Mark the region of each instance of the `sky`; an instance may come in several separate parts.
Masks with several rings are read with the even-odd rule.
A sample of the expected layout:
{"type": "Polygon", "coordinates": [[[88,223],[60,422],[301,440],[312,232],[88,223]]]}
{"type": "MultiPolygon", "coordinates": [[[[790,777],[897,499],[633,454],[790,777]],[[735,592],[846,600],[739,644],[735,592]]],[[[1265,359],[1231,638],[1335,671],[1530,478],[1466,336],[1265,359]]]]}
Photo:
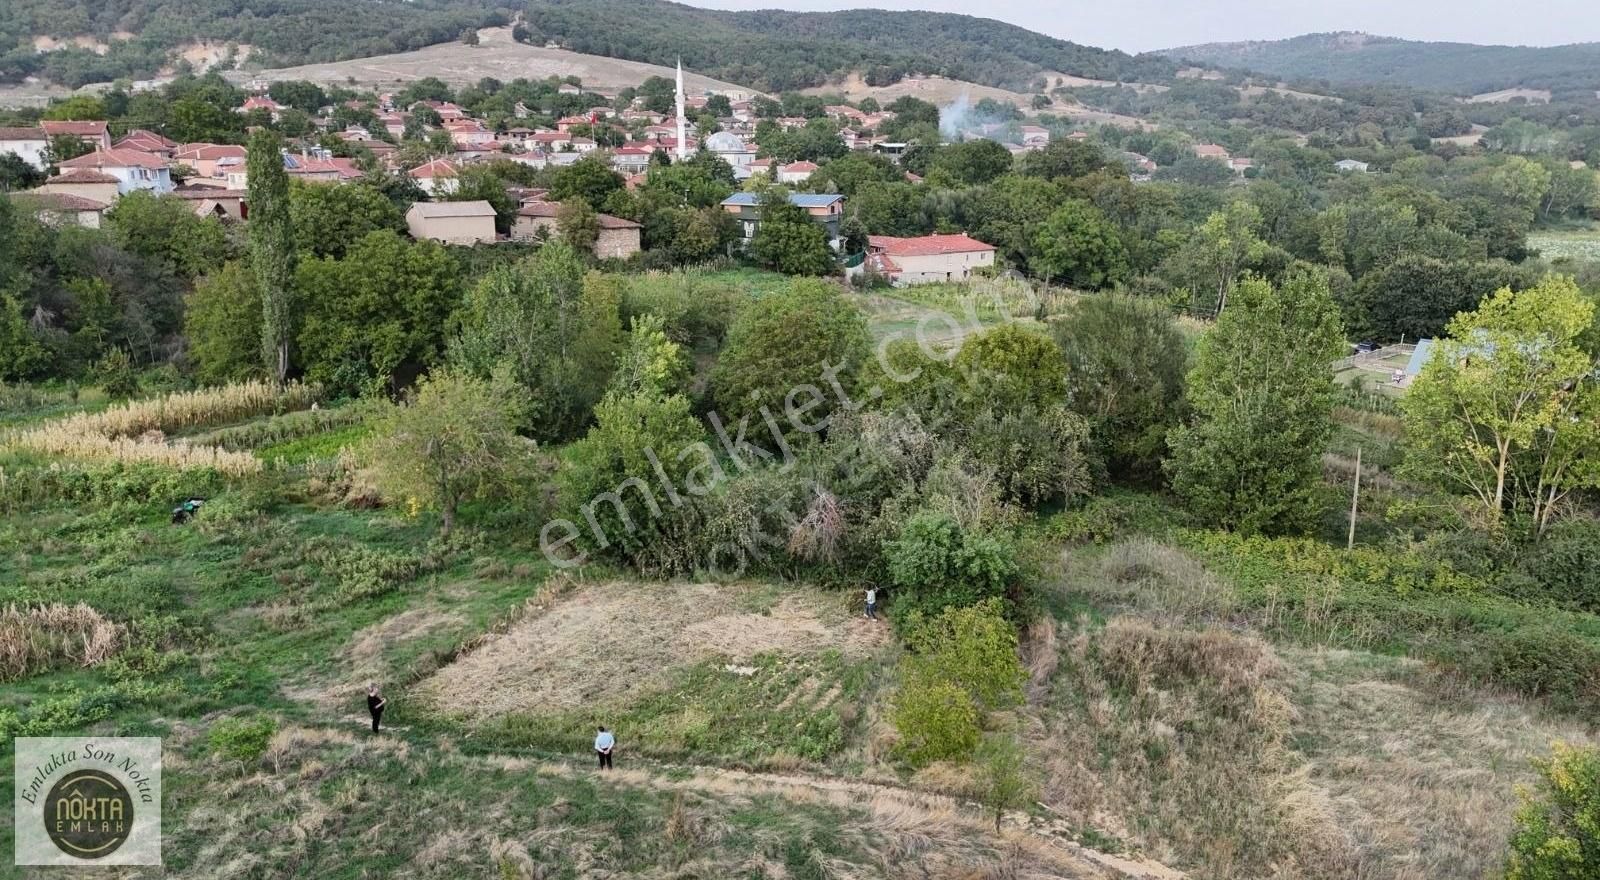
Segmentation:
{"type": "Polygon", "coordinates": [[[1313,32],[1353,31],[1423,40],[1547,46],[1567,43],[1600,41],[1600,15],[1596,15],[1594,0],[1522,0],[1509,4],[1502,0],[1297,0],[1005,0],[989,4],[943,0],[686,0],[690,5],[724,9],[782,8],[809,12],[865,7],[953,12],[995,18],[1082,44],[1135,52],[1208,42],[1285,38],[1313,32]]]}

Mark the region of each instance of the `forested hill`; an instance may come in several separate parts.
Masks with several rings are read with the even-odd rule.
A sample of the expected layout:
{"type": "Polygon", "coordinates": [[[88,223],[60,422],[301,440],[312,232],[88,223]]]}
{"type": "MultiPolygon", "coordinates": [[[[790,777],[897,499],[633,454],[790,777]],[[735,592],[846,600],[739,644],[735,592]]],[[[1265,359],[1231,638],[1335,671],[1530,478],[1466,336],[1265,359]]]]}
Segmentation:
{"type": "Polygon", "coordinates": [[[350,59],[410,50],[455,39],[467,28],[507,24],[524,15],[518,38],[537,44],[553,41],[579,52],[670,65],[681,56],[687,67],[717,78],[774,91],[816,86],[854,71],[885,85],[907,74],[936,74],[1019,90],[1030,90],[1047,70],[1124,81],[1169,78],[1178,67],[1172,60],[1085,47],[991,20],[953,14],[860,10],[832,13],[708,11],[662,0],[350,0],[333,4],[320,0],[0,0],[0,82],[16,82],[32,74],[69,86],[124,77],[145,78],[170,61],[173,50],[199,40],[247,44],[257,52],[252,61],[272,66],[350,59]],[[83,47],[38,53],[33,41],[42,35],[59,39],[89,37],[110,45],[104,55],[83,47]]]}
{"type": "Polygon", "coordinates": [[[1544,48],[1413,41],[1357,33],[1343,32],[1306,35],[1285,40],[1202,44],[1165,50],[1159,54],[1215,67],[1248,69],[1295,80],[1316,79],[1349,83],[1383,83],[1469,95],[1520,87],[1551,90],[1559,96],[1584,91],[1590,99],[1600,87],[1600,43],[1586,43],[1544,48]]]}
{"type": "Polygon", "coordinates": [[[1032,90],[1045,70],[1113,80],[1168,79],[1177,68],[1170,60],[1087,47],[989,19],[947,13],[883,11],[867,9],[825,13],[804,13],[773,10],[742,12],[712,11],[660,0],[549,0],[529,4],[527,31],[532,42],[551,40],[576,51],[668,65],[681,55],[686,65],[710,76],[774,91],[816,86],[847,72],[859,71],[875,84],[888,84],[907,74],[937,74],[1022,91],[1032,90]]]}
{"type": "Polygon", "coordinates": [[[258,60],[273,66],[364,57],[411,50],[457,38],[464,29],[509,24],[523,0],[248,0],[0,0],[0,82],[16,82],[32,74],[69,86],[124,77],[149,77],[172,59],[174,50],[198,40],[243,44],[255,48],[258,60]],[[71,38],[88,37],[106,44],[104,55],[84,46],[36,52],[35,37],[71,38]]]}

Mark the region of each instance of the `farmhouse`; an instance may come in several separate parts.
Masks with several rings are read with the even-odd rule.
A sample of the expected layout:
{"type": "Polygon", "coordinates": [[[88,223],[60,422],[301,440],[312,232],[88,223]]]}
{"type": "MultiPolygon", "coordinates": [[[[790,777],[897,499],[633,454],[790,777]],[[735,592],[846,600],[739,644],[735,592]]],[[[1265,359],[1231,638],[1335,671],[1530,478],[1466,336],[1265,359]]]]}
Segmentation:
{"type": "Polygon", "coordinates": [[[75,196],[106,204],[114,202],[120,194],[118,178],[92,169],[69,169],[52,178],[32,192],[58,194],[75,196]]]}
{"type": "MultiPolygon", "coordinates": [[[[612,258],[625,259],[641,250],[641,228],[639,223],[606,214],[597,214],[599,233],[593,249],[594,255],[600,259],[612,258]]],[[[513,240],[527,241],[557,237],[558,216],[562,207],[560,203],[534,200],[522,204],[514,221],[511,233],[513,240]]]]}
{"type": "Polygon", "coordinates": [[[413,238],[420,240],[433,240],[449,244],[468,245],[496,241],[495,210],[486,200],[457,202],[418,202],[413,204],[406,214],[408,229],[413,238]]]}
{"type": "Polygon", "coordinates": [[[1334,163],[1335,169],[1342,173],[1362,173],[1367,172],[1369,167],[1368,163],[1352,159],[1343,159],[1334,163]]]}
{"type": "Polygon", "coordinates": [[[939,234],[906,238],[870,235],[865,265],[897,286],[935,282],[968,280],[975,269],[993,266],[996,250],[994,246],[961,234],[939,234]]]}
{"type": "Polygon", "coordinates": [[[96,229],[100,227],[102,215],[108,207],[107,203],[70,194],[35,190],[12,194],[12,200],[20,209],[30,211],[43,222],[50,226],[73,225],[96,229]]]}
{"type": "MultiPolygon", "coordinates": [[[[843,196],[838,194],[789,193],[787,201],[805,210],[812,220],[823,226],[830,244],[836,251],[839,246],[839,231],[842,218],[843,196]]],[[[725,211],[735,215],[741,224],[744,239],[747,244],[755,236],[760,220],[761,207],[759,194],[751,192],[739,192],[730,196],[721,203],[725,211]]]]}

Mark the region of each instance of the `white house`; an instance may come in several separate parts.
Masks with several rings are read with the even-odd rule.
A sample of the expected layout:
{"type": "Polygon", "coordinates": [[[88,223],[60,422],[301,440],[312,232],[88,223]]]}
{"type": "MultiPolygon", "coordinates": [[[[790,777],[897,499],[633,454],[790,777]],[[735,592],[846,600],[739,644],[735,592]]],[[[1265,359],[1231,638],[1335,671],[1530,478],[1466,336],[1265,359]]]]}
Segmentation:
{"type": "Polygon", "coordinates": [[[1368,163],[1357,160],[1349,159],[1343,159],[1334,163],[1335,169],[1341,173],[1358,172],[1367,172],[1369,167],[1368,163]]]}
{"type": "Polygon", "coordinates": [[[97,151],[57,164],[62,171],[73,169],[89,169],[117,178],[119,194],[124,194],[136,190],[149,190],[160,194],[172,192],[174,186],[167,160],[154,154],[128,149],[110,149],[97,151]]]}
{"type": "Polygon", "coordinates": [[[42,170],[48,165],[45,154],[49,145],[48,137],[41,127],[0,127],[0,154],[13,153],[36,169],[42,170]]]}
{"type": "Polygon", "coordinates": [[[818,164],[808,161],[799,161],[783,165],[778,168],[777,177],[778,182],[784,184],[797,184],[806,182],[819,168],[818,164]]]}
{"type": "Polygon", "coordinates": [[[459,185],[459,171],[452,162],[444,159],[435,159],[407,172],[422,190],[431,196],[446,195],[454,192],[459,185]]]}

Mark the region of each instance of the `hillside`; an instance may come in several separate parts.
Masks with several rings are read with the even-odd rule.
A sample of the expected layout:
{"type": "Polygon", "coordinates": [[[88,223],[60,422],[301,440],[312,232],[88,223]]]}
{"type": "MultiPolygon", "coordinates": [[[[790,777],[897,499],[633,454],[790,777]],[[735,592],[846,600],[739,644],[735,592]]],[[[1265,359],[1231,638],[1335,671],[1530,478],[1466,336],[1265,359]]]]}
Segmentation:
{"type": "Polygon", "coordinates": [[[1336,82],[1389,84],[1443,91],[1467,96],[1520,87],[1563,92],[1593,92],[1600,88],[1600,43],[1575,44],[1546,48],[1415,41],[1350,32],[1305,35],[1285,40],[1199,44],[1165,50],[1158,54],[1210,66],[1258,71],[1292,79],[1323,79],[1336,82]]]}
{"type": "MultiPolygon", "coordinates": [[[[523,40],[539,46],[552,42],[577,52],[668,66],[681,56],[685,65],[720,79],[774,91],[818,86],[858,71],[880,85],[910,74],[936,75],[1028,92],[1050,71],[1113,80],[1169,78],[1177,67],[1170,61],[1078,45],[991,20],[952,14],[858,10],[837,13],[729,12],[706,10],[660,0],[556,0],[527,5],[523,40]]],[[[452,42],[466,28],[509,25],[525,7],[509,0],[355,0],[335,6],[302,0],[13,0],[0,5],[0,84],[36,76],[74,87],[91,82],[152,75],[171,61],[174,50],[200,39],[251,46],[253,63],[286,66],[367,58],[452,42]]]]}
{"type": "MultiPolygon", "coordinates": [[[[454,41],[407,52],[251,72],[238,71],[230,74],[233,79],[304,80],[325,84],[355,85],[363,87],[389,88],[427,76],[458,86],[475,83],[487,76],[509,81],[519,77],[578,76],[587,87],[605,90],[616,90],[635,85],[652,76],[673,76],[673,70],[667,67],[512,42],[509,28],[486,28],[479,32],[480,45],[471,48],[454,41]]],[[[694,92],[711,89],[726,93],[740,91],[742,86],[702,76],[685,69],[686,88],[694,92]]]]}
{"type": "Polygon", "coordinates": [[[518,3],[490,0],[352,0],[334,5],[306,0],[8,0],[0,5],[0,82],[18,82],[31,74],[74,87],[91,82],[150,76],[172,60],[174,50],[201,40],[250,45],[259,63],[288,64],[356,58],[410,50],[455,39],[466,28],[507,24],[518,3]],[[34,50],[38,36],[67,41],[68,47],[40,53],[34,50]]]}
{"type": "Polygon", "coordinates": [[[679,55],[686,65],[718,77],[771,90],[787,90],[821,85],[850,71],[862,71],[875,83],[888,83],[908,74],[931,74],[1029,92],[1046,71],[1117,80],[1169,78],[1177,68],[1168,60],[1082,46],[993,20],[955,14],[861,9],[829,13],[803,13],[774,10],[731,12],[705,10],[663,0],[554,0],[530,6],[528,25],[533,41],[553,40],[578,51],[669,65],[679,55]]]}

